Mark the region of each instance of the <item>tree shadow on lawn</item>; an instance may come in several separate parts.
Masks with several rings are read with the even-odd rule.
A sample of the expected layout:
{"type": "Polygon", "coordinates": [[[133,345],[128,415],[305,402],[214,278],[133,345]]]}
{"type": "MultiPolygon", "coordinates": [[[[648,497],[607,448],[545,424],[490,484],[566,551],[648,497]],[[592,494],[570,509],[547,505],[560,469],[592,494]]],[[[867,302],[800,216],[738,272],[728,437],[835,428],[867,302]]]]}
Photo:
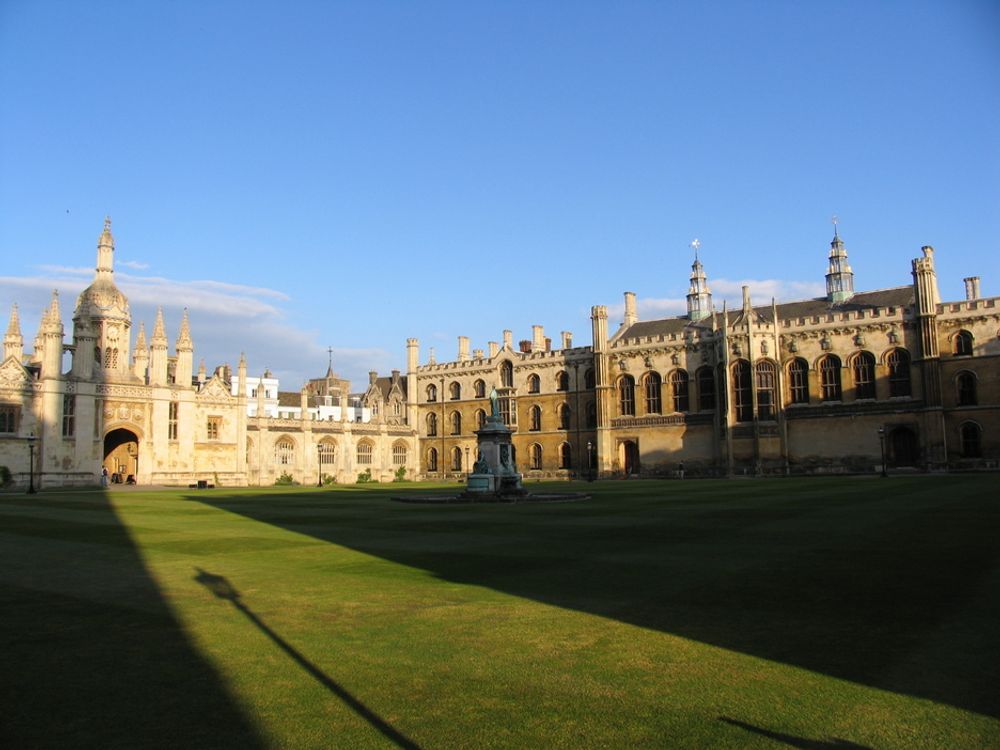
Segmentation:
{"type": "Polygon", "coordinates": [[[266,523],[431,572],[445,580],[476,585],[562,607],[587,612],[898,693],[909,694],[998,718],[996,622],[1000,619],[1000,548],[994,542],[1000,508],[983,498],[985,485],[953,477],[941,482],[922,478],[863,484],[839,481],[650,484],[597,493],[589,502],[553,505],[425,506],[393,503],[373,492],[250,497],[201,495],[190,498],[266,523]]]}
{"type": "Polygon", "coordinates": [[[6,496],[0,507],[0,698],[5,713],[0,721],[0,746],[7,748],[183,748],[264,748],[265,742],[228,693],[220,675],[198,652],[169,608],[103,490],[74,496],[6,496]]]}

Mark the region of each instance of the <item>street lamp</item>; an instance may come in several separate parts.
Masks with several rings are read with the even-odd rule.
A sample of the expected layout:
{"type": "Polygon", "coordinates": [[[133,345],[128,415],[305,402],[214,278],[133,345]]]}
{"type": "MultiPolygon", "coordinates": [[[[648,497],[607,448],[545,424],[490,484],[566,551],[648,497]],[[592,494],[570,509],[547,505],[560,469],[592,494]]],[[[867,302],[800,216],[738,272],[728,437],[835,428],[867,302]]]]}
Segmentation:
{"type": "Polygon", "coordinates": [[[588,475],[589,481],[594,481],[594,460],[593,455],[594,445],[592,441],[587,441],[588,463],[588,475]]]}
{"type": "Polygon", "coordinates": [[[469,464],[469,458],[470,450],[467,445],[464,450],[465,452],[465,466],[467,477],[468,482],[468,477],[471,472],[471,468],[469,464]]]}
{"type": "Polygon", "coordinates": [[[880,444],[881,460],[881,477],[883,478],[887,477],[885,443],[885,430],[884,426],[879,426],[878,431],[880,444]]]}
{"type": "Polygon", "coordinates": [[[323,448],[322,444],[317,444],[318,470],[318,480],[317,487],[322,487],[323,483],[322,462],[323,448]]]}
{"type": "Polygon", "coordinates": [[[29,449],[29,486],[27,490],[27,494],[35,494],[36,492],[33,479],[34,477],[34,452],[36,437],[31,433],[27,438],[29,449]]]}

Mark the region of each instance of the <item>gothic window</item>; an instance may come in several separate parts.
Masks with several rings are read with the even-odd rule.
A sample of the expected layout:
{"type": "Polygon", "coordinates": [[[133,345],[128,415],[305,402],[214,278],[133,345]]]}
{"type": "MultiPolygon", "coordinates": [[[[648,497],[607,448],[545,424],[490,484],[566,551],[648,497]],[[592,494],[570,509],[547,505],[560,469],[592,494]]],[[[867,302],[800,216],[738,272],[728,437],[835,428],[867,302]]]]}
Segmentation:
{"type": "Polygon", "coordinates": [[[753,417],[750,364],[744,360],[739,360],[732,366],[733,393],[736,421],[741,422],[751,422],[753,417]]]}
{"type": "Polygon", "coordinates": [[[451,424],[451,435],[457,435],[461,434],[461,414],[457,411],[452,412],[450,420],[451,424]]]}
{"type": "Polygon", "coordinates": [[[712,370],[710,367],[705,366],[698,369],[696,374],[698,393],[700,411],[711,411],[715,409],[715,382],[712,370]]]}
{"type": "Polygon", "coordinates": [[[556,391],[565,391],[569,390],[569,374],[565,371],[560,371],[556,376],[556,391]]]}
{"type": "Polygon", "coordinates": [[[661,378],[659,374],[655,372],[650,372],[645,375],[643,379],[643,384],[645,396],[646,413],[653,414],[660,414],[662,410],[661,399],[661,378]]]}
{"type": "Polygon", "coordinates": [[[558,407],[558,411],[559,429],[566,430],[570,430],[570,418],[571,412],[568,405],[563,404],[558,407]]]}
{"type": "Polygon", "coordinates": [[[486,414],[484,410],[478,409],[475,413],[477,428],[477,430],[481,430],[485,427],[486,421],[486,414]]]}
{"type": "Polygon", "coordinates": [[[597,424],[597,411],[595,402],[592,401],[587,403],[587,428],[596,428],[597,424]]]}
{"type": "Polygon", "coordinates": [[[788,366],[789,386],[789,399],[791,404],[809,404],[808,362],[801,358],[794,358],[788,366]]]}
{"type": "Polygon", "coordinates": [[[856,399],[875,399],[875,358],[871,353],[864,351],[856,355],[852,363],[852,371],[854,382],[856,399]]]}
{"type": "Polygon", "coordinates": [[[500,367],[500,378],[502,387],[510,388],[513,387],[513,364],[509,361],[504,361],[500,367]]]}
{"type": "Polygon", "coordinates": [[[437,389],[435,385],[431,384],[426,388],[427,398],[427,402],[436,402],[437,398],[437,389]]]}
{"type": "Polygon", "coordinates": [[[177,440],[178,436],[178,418],[179,404],[175,401],[170,401],[168,408],[168,440],[177,440]]]}
{"type": "Polygon", "coordinates": [[[961,449],[963,458],[982,458],[981,430],[980,426],[973,422],[966,422],[961,425],[961,449]]]}
{"type": "Polygon", "coordinates": [[[834,355],[827,355],[820,362],[819,366],[821,385],[821,397],[823,401],[839,401],[842,397],[841,372],[841,363],[838,357],[834,355]]]}
{"type": "Polygon", "coordinates": [[[908,352],[902,349],[894,349],[886,356],[886,363],[888,370],[890,397],[907,397],[911,395],[911,384],[908,352]]]}
{"type": "Polygon", "coordinates": [[[462,471],[462,450],[458,447],[454,447],[451,452],[452,461],[451,462],[451,471],[462,471]]]}
{"type": "Polygon", "coordinates": [[[432,447],[429,450],[427,454],[427,470],[431,472],[436,472],[438,469],[438,454],[437,449],[432,447]]]}
{"type": "Polygon", "coordinates": [[[757,413],[760,420],[770,421],[776,419],[776,368],[773,362],[766,360],[761,360],[755,366],[755,383],[757,399],[757,413]]]}
{"type": "Polygon", "coordinates": [[[977,383],[975,375],[971,372],[967,371],[962,371],[956,376],[957,398],[957,403],[961,406],[969,406],[978,404],[977,389],[977,383]]]}
{"type": "Polygon", "coordinates": [[[958,356],[971,356],[973,353],[973,338],[971,333],[965,330],[961,330],[955,335],[954,342],[954,354],[958,356]]]}
{"type": "Polygon", "coordinates": [[[62,437],[73,437],[75,433],[75,395],[71,394],[65,394],[63,398],[62,427],[62,437]]]}
{"type": "Polygon", "coordinates": [[[562,443],[560,447],[560,469],[568,469],[572,468],[572,451],[569,443],[562,443]]]}
{"type": "Polygon", "coordinates": [[[432,437],[437,435],[437,415],[433,413],[428,414],[426,419],[427,431],[427,436],[432,437]]]}
{"type": "Polygon", "coordinates": [[[459,400],[461,397],[461,385],[457,382],[452,382],[449,387],[450,391],[450,398],[453,400],[459,400]]]}
{"type": "Polygon", "coordinates": [[[334,443],[326,441],[324,441],[318,444],[318,457],[321,471],[323,467],[328,467],[334,464],[336,459],[336,447],[334,443]]]}
{"type": "Polygon", "coordinates": [[[6,404],[0,405],[0,434],[12,434],[17,432],[18,426],[18,422],[19,410],[17,406],[6,404]]]}
{"type": "Polygon", "coordinates": [[[670,381],[673,411],[678,412],[686,412],[690,410],[689,389],[689,377],[687,372],[681,368],[672,372],[670,376],[670,381]]]}
{"type": "Polygon", "coordinates": [[[407,459],[407,446],[402,443],[397,443],[393,445],[392,452],[392,457],[393,465],[398,467],[401,466],[405,466],[407,459]]]}
{"type": "Polygon", "coordinates": [[[373,456],[373,445],[366,441],[358,443],[356,452],[357,454],[357,463],[360,465],[371,465],[373,456]]]}
{"type": "Polygon", "coordinates": [[[102,363],[101,350],[99,346],[95,346],[94,351],[94,355],[96,366],[100,367],[102,363]]]}
{"type": "Polygon", "coordinates": [[[596,386],[596,382],[595,373],[592,368],[585,371],[584,381],[585,389],[593,390],[596,386]]]}
{"type": "Polygon", "coordinates": [[[536,374],[530,374],[527,380],[528,392],[531,393],[540,393],[540,377],[536,374]]]}
{"type": "Polygon", "coordinates": [[[208,416],[206,422],[206,435],[208,440],[218,440],[220,436],[222,418],[219,416],[208,416]]]}
{"type": "Polygon", "coordinates": [[[529,410],[529,431],[537,431],[541,430],[541,408],[537,405],[532,405],[529,410]]]}
{"type": "Polygon", "coordinates": [[[275,455],[276,463],[283,466],[287,466],[292,464],[294,455],[295,447],[293,442],[287,438],[282,438],[275,444],[275,455]]]}
{"type": "Polygon", "coordinates": [[[117,350],[110,347],[106,347],[104,353],[104,365],[105,369],[113,369],[117,363],[117,350]],[[114,354],[114,361],[113,358],[113,352],[114,354]]]}
{"type": "Polygon", "coordinates": [[[536,443],[531,445],[529,452],[530,468],[533,470],[540,470],[542,467],[542,446],[536,443]]]}
{"type": "Polygon", "coordinates": [[[485,382],[481,379],[477,379],[474,383],[474,390],[475,398],[484,398],[486,394],[485,387],[485,382]]]}
{"type": "Polygon", "coordinates": [[[632,375],[625,375],[620,378],[618,385],[619,395],[619,412],[621,416],[635,416],[635,383],[632,375]]]}

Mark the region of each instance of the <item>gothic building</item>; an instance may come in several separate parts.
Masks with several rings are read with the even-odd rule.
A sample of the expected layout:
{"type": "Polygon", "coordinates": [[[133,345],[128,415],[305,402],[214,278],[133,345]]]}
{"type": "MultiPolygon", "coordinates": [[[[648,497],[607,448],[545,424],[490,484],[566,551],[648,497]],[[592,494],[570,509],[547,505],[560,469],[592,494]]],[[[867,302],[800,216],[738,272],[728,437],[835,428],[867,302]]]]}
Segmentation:
{"type": "Polygon", "coordinates": [[[470,355],[468,339],[460,336],[456,361],[418,365],[418,340],[408,339],[407,402],[420,438],[420,463],[423,476],[439,477],[464,473],[475,456],[475,431],[485,419],[491,386],[497,386],[505,422],[513,429],[518,468],[528,477],[671,475],[683,466],[687,474],[714,476],[856,471],[870,472],[886,466],[931,469],[996,466],[1000,455],[1000,305],[997,298],[980,299],[978,277],[966,278],[966,300],[944,303],[940,300],[931,246],[911,264],[912,284],[883,290],[856,292],[844,242],[835,231],[829,254],[825,297],[781,304],[754,305],[746,287],[740,309],[715,308],[704,267],[696,255],[691,274],[686,315],[647,321],[637,319],[635,294],[625,293],[624,320],[616,332],[609,333],[607,307],[592,307],[592,346],[573,348],[570,334],[562,333],[562,347],[554,349],[540,326],[515,349],[511,332],[470,355]]]}

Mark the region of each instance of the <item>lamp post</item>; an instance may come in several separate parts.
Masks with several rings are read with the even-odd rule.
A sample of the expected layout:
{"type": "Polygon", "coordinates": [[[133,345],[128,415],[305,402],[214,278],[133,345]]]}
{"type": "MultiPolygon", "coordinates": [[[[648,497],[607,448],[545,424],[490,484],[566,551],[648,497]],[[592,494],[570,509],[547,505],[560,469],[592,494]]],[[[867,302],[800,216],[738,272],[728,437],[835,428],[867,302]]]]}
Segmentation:
{"type": "Polygon", "coordinates": [[[886,462],[885,439],[885,430],[884,426],[879,426],[878,431],[880,444],[881,460],[881,478],[887,478],[886,462]]]}
{"type": "Polygon", "coordinates": [[[318,461],[317,465],[318,469],[318,480],[317,487],[323,487],[323,482],[322,463],[323,449],[322,444],[317,444],[317,455],[318,461]]]}
{"type": "Polygon", "coordinates": [[[464,449],[465,455],[465,467],[467,478],[468,482],[468,477],[471,472],[471,468],[469,462],[470,449],[466,445],[464,449]]]}
{"type": "Polygon", "coordinates": [[[27,494],[35,494],[36,492],[33,479],[34,477],[34,453],[36,437],[31,433],[27,438],[29,449],[29,486],[27,490],[27,494]]]}
{"type": "Polygon", "coordinates": [[[588,466],[588,475],[589,481],[594,481],[594,464],[593,455],[594,445],[592,441],[588,441],[587,444],[588,466]]]}

